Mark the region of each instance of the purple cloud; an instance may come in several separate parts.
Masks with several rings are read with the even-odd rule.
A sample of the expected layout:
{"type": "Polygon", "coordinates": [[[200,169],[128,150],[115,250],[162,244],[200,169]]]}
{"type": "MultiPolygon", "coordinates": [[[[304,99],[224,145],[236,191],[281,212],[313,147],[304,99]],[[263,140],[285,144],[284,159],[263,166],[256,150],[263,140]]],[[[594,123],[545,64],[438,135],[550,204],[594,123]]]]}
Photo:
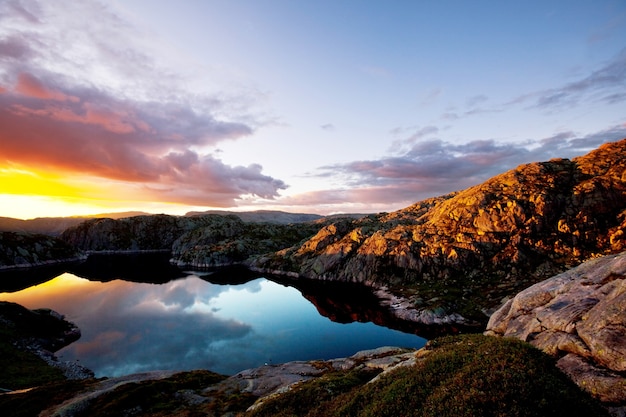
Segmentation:
{"type": "Polygon", "coordinates": [[[602,67],[594,71],[587,76],[576,81],[570,82],[558,87],[520,96],[505,105],[530,102],[532,107],[548,109],[554,109],[560,107],[574,107],[584,100],[590,100],[613,104],[622,101],[626,98],[626,48],[620,51],[612,60],[602,67]]]}
{"type": "Polygon", "coordinates": [[[470,187],[524,163],[547,160],[558,157],[570,158],[584,154],[606,142],[619,140],[626,137],[626,126],[619,125],[607,130],[583,136],[567,131],[536,141],[528,141],[524,143],[504,143],[493,140],[479,140],[461,144],[446,142],[439,139],[416,142],[408,151],[398,156],[392,156],[374,160],[356,161],[344,164],[330,165],[320,168],[320,175],[344,178],[351,189],[329,190],[306,194],[289,200],[289,204],[309,204],[316,200],[318,204],[339,204],[346,201],[357,201],[363,204],[375,204],[383,202],[389,205],[411,204],[429,197],[445,194],[470,187]]]}
{"type": "Polygon", "coordinates": [[[0,123],[0,163],[43,169],[74,175],[87,175],[135,184],[155,193],[155,197],[166,201],[230,207],[238,199],[248,195],[271,199],[287,186],[284,182],[262,174],[261,165],[231,166],[199,150],[226,140],[234,140],[251,135],[260,123],[245,112],[247,98],[237,102],[200,92],[186,90],[183,82],[143,51],[144,34],[100,3],[89,1],[62,5],[36,1],[25,3],[9,0],[0,5],[0,123]],[[58,25],[64,25],[64,32],[58,31],[58,25]],[[234,113],[228,109],[244,109],[234,113]]]}

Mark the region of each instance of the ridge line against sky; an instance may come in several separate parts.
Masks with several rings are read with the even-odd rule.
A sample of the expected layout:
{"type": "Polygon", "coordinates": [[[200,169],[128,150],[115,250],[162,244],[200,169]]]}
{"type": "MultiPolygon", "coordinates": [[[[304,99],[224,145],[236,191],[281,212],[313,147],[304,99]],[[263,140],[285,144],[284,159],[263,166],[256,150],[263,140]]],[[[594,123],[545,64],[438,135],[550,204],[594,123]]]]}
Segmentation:
{"type": "Polygon", "coordinates": [[[234,210],[276,209],[285,211],[319,213],[392,211],[429,197],[469,187],[523,163],[582,155],[604,143],[626,138],[626,3],[618,0],[513,2],[324,0],[315,2],[276,0],[219,0],[170,2],[158,0],[85,0],[81,1],[3,0],[0,4],[0,216],[25,218],[136,210],[177,214],[218,208],[234,210]]]}

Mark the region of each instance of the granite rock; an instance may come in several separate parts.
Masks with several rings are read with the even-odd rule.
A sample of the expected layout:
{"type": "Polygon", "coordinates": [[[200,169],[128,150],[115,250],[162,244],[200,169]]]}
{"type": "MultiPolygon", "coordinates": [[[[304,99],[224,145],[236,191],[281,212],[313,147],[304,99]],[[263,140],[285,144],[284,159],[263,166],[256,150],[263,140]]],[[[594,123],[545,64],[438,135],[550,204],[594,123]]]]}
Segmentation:
{"type": "Polygon", "coordinates": [[[559,367],[581,387],[605,402],[626,406],[626,286],[626,252],[590,260],[577,267],[527,288],[510,300],[491,316],[486,330],[487,334],[518,338],[528,342],[557,358],[559,367]]]}

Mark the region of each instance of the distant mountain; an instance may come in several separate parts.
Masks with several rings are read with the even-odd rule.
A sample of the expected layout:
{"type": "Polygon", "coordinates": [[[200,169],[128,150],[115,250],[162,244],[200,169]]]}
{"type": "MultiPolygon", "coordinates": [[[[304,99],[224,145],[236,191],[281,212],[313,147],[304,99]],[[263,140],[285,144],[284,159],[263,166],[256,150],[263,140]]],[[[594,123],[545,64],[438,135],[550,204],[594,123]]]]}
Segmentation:
{"type": "Polygon", "coordinates": [[[0,231],[24,232],[44,234],[51,236],[60,236],[65,229],[78,224],[88,219],[95,218],[107,218],[116,219],[148,214],[143,212],[133,211],[129,212],[105,213],[89,216],[53,217],[45,217],[26,220],[4,217],[0,217],[0,231]]]}
{"type": "Polygon", "coordinates": [[[400,211],[369,216],[356,220],[344,219],[324,227],[313,237],[297,246],[251,260],[250,265],[259,271],[273,271],[303,278],[356,282],[386,290],[394,308],[416,321],[459,320],[458,314],[481,321],[506,298],[532,284],[591,258],[626,250],[626,139],[618,142],[606,144],[586,155],[572,160],[560,159],[523,165],[466,190],[422,201],[400,211]]]}
{"type": "Polygon", "coordinates": [[[235,215],[245,222],[262,222],[284,224],[307,222],[318,220],[324,218],[323,216],[315,214],[297,213],[292,213],[280,211],[264,210],[240,212],[216,210],[207,210],[209,211],[199,212],[194,211],[186,213],[185,216],[200,216],[208,214],[229,215],[235,215]]]}
{"type": "MultiPolygon", "coordinates": [[[[159,215],[138,211],[129,211],[125,212],[118,212],[104,213],[87,216],[55,217],[45,217],[26,220],[6,217],[0,217],[0,231],[23,232],[45,234],[51,236],[60,236],[62,232],[69,228],[91,219],[101,219],[106,218],[115,220],[141,216],[157,216],[159,215]]],[[[264,223],[287,224],[309,222],[326,218],[350,216],[356,218],[364,216],[364,214],[352,214],[328,216],[323,216],[315,214],[299,213],[292,213],[280,211],[259,210],[259,211],[240,212],[216,210],[211,210],[203,212],[187,212],[184,217],[200,217],[210,214],[225,216],[234,215],[246,222],[259,222],[264,223]]]]}

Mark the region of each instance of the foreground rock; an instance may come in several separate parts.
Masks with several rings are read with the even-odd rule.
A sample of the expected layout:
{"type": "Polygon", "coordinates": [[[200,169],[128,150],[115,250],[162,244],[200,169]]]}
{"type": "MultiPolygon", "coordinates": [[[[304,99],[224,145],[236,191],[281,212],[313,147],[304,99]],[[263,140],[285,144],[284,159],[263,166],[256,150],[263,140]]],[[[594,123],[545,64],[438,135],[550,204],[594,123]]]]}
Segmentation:
{"type": "Polygon", "coordinates": [[[408,366],[416,364],[416,350],[393,347],[382,347],[376,349],[361,351],[347,358],[341,358],[323,361],[297,361],[245,370],[205,390],[206,394],[221,392],[244,392],[260,398],[252,408],[256,407],[268,400],[289,390],[294,386],[303,382],[318,378],[330,372],[339,371],[347,372],[356,368],[367,368],[379,371],[387,372],[400,366],[408,366]]]}
{"type": "Polygon", "coordinates": [[[391,347],[385,347],[366,351],[359,352],[348,358],[342,358],[326,361],[298,361],[275,365],[269,365],[243,371],[231,377],[222,376],[205,371],[177,373],[170,371],[158,371],[135,374],[115,378],[105,379],[87,384],[81,391],[59,403],[48,407],[38,415],[43,416],[67,416],[106,415],[119,407],[119,415],[164,415],[148,409],[157,401],[162,401],[167,395],[171,395],[170,405],[161,405],[166,409],[174,403],[177,408],[176,412],[180,413],[196,411],[197,415],[230,415],[211,412],[228,398],[235,399],[231,408],[242,412],[252,403],[254,408],[290,389],[297,384],[315,379],[332,372],[348,372],[356,368],[372,369],[372,376],[381,372],[387,372],[400,366],[408,366],[416,363],[416,350],[391,347]],[[157,391],[157,398],[145,398],[146,394],[154,396],[157,391]],[[141,389],[151,385],[156,388],[141,389]]]}
{"type": "Polygon", "coordinates": [[[312,279],[356,282],[382,289],[398,298],[393,304],[402,304],[401,314],[413,309],[416,320],[462,321],[470,319],[486,322],[489,314],[507,297],[535,283],[596,256],[621,252],[626,246],[626,140],[606,144],[587,155],[570,160],[560,159],[523,165],[466,190],[423,201],[400,211],[368,216],[357,220],[343,219],[326,226],[305,243],[249,261],[256,271],[265,271],[312,279]]]}
{"type": "Polygon", "coordinates": [[[558,366],[580,386],[604,402],[622,408],[626,412],[626,253],[591,260],[573,269],[532,286],[518,294],[499,309],[490,319],[487,328],[487,334],[515,337],[528,342],[548,353],[558,358],[558,366]]]}
{"type": "MultiPolygon", "coordinates": [[[[33,354],[42,359],[47,365],[60,370],[65,379],[83,379],[93,377],[93,372],[74,362],[59,360],[53,353],[79,339],[82,334],[75,324],[65,320],[63,316],[52,310],[48,309],[29,310],[18,304],[0,301],[0,332],[3,336],[0,345],[4,353],[0,361],[3,370],[2,381],[3,387],[8,389],[23,388],[20,384],[25,384],[30,380],[38,384],[47,370],[44,365],[31,360],[26,356],[16,354],[14,350],[33,354]]],[[[54,372],[48,376],[44,376],[43,380],[54,378],[54,372]]]]}

